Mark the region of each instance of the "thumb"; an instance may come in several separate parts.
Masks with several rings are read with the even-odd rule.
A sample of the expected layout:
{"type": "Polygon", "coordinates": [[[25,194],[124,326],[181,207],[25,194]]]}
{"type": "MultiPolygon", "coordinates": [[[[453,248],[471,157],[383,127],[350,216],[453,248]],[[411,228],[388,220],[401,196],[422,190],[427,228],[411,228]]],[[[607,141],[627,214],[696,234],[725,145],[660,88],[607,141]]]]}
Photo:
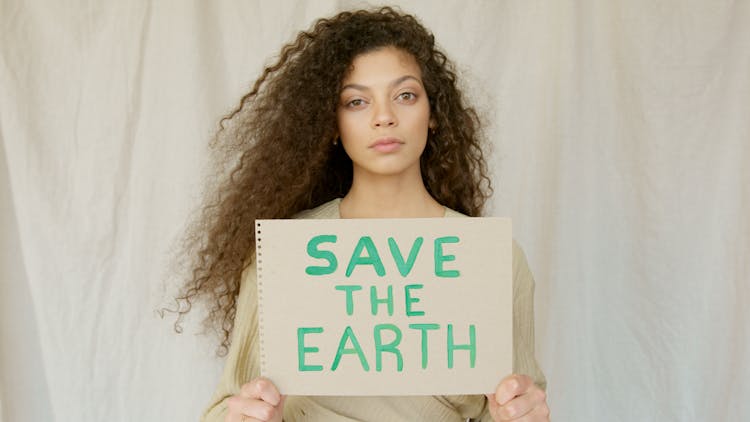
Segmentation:
{"type": "Polygon", "coordinates": [[[487,401],[490,413],[491,414],[492,414],[496,413],[499,407],[499,403],[497,401],[495,397],[495,396],[494,392],[493,394],[485,394],[487,401]]]}

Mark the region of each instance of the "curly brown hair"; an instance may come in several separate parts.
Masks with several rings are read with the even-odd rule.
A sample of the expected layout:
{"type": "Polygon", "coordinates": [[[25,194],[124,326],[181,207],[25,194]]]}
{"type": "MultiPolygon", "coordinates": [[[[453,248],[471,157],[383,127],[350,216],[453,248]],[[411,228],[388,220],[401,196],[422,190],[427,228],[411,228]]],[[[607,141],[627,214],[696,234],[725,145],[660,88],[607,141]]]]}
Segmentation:
{"type": "Polygon", "coordinates": [[[376,10],[345,11],[330,18],[317,20],[310,30],[299,33],[295,40],[283,47],[277,61],[266,68],[236,108],[222,119],[212,146],[221,156],[220,164],[232,169],[205,201],[201,214],[190,226],[184,244],[185,254],[192,257],[190,276],[177,299],[175,330],[181,331],[180,323],[196,300],[205,300],[209,306],[206,324],[219,330],[223,337],[218,353],[222,356],[229,349],[242,273],[253,260],[255,243],[253,226],[256,219],[288,218],[299,212],[346,195],[352,183],[352,163],[341,146],[331,142],[338,134],[336,114],[342,82],[356,56],[384,47],[395,47],[412,55],[421,68],[423,81],[430,105],[430,115],[435,124],[421,158],[421,172],[426,189],[441,204],[470,216],[479,216],[492,189],[481,147],[480,121],[474,109],[467,106],[458,87],[455,68],[435,44],[434,37],[415,17],[386,6],[376,10]]]}

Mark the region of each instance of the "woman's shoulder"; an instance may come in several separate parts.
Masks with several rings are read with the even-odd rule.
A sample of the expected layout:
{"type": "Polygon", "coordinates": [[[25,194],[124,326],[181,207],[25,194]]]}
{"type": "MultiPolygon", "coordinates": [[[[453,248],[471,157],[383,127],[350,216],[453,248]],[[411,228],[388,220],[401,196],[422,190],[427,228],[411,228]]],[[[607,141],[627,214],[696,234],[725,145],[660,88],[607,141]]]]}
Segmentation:
{"type": "Polygon", "coordinates": [[[468,216],[452,209],[447,207],[445,207],[445,218],[447,218],[468,217],[468,216]]]}
{"type": "Polygon", "coordinates": [[[302,211],[293,216],[294,219],[335,219],[340,218],[339,207],[342,198],[336,198],[314,208],[302,211]]]}

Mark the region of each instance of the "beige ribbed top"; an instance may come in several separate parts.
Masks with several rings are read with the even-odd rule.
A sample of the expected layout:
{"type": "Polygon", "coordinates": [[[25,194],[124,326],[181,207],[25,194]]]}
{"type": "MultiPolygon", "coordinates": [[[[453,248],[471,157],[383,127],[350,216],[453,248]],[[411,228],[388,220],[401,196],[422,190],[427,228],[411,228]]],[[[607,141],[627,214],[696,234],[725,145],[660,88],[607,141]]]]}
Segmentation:
{"type": "MultiPolygon", "coordinates": [[[[306,421],[344,422],[349,421],[464,421],[469,418],[485,421],[493,420],[488,414],[485,395],[465,395],[461,396],[402,396],[370,397],[288,396],[285,402],[284,422],[306,421]]],[[[243,273],[231,344],[222,376],[210,405],[200,420],[207,422],[223,422],[227,411],[225,400],[239,391],[242,385],[259,376],[256,269],[254,263],[243,273]]],[[[513,246],[513,282],[514,298],[513,313],[514,335],[514,352],[513,363],[514,373],[530,375],[541,388],[546,388],[546,379],[537,364],[534,354],[534,333],[533,310],[534,281],[522,251],[514,241],[513,246]]],[[[319,219],[339,219],[339,198],[313,209],[302,212],[294,218],[319,219]]],[[[446,208],[445,217],[466,217],[461,214],[446,208]]],[[[507,374],[498,374],[499,381],[507,374]]]]}

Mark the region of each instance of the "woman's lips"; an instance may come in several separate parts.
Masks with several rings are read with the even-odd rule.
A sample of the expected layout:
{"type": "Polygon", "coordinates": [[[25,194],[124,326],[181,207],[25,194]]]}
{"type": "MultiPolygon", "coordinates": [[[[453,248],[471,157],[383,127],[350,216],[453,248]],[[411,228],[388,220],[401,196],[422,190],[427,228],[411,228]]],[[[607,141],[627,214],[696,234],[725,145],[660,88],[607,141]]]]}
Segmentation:
{"type": "Polygon", "coordinates": [[[402,141],[396,138],[382,138],[377,140],[369,146],[376,151],[384,153],[392,152],[397,150],[403,145],[402,141]]]}

